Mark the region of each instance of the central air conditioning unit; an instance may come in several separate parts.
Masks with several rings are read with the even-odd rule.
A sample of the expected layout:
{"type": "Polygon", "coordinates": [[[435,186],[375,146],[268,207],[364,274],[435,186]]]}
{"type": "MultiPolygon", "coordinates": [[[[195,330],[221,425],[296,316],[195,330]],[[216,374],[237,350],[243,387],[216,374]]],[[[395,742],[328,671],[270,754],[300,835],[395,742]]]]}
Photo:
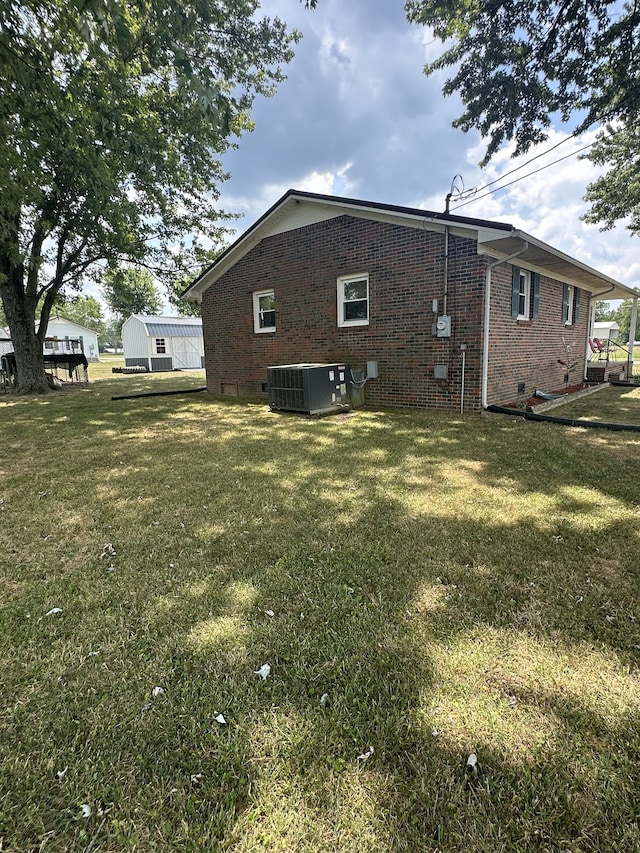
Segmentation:
{"type": "Polygon", "coordinates": [[[344,364],[309,364],[307,363],[267,367],[267,383],[268,403],[271,410],[299,412],[311,415],[316,415],[340,411],[348,407],[350,403],[350,367],[344,364]]]}

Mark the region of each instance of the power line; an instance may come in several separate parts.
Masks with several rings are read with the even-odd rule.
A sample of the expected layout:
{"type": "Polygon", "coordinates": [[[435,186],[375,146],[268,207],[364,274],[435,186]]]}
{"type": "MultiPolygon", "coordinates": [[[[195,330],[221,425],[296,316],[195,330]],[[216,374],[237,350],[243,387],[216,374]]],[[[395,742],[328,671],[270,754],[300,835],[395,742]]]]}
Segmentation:
{"type": "Polygon", "coordinates": [[[550,153],[562,145],[579,135],[579,131],[576,130],[570,135],[561,140],[550,148],[532,157],[528,160],[492,181],[481,187],[476,192],[480,192],[492,186],[512,174],[526,167],[536,160],[550,153]]]}
{"type": "MultiPolygon", "coordinates": [[[[452,211],[459,209],[462,207],[490,196],[516,183],[541,172],[565,160],[575,156],[592,147],[599,140],[595,140],[581,148],[536,169],[482,195],[476,195],[471,199],[453,207],[452,211]]],[[[478,190],[480,192],[487,189],[511,174],[513,174],[541,157],[546,155],[562,144],[577,135],[574,133],[551,148],[531,158],[530,160],[491,182],[478,190]]],[[[621,131],[617,130],[603,138],[610,138],[618,134],[621,131]]]]}
{"type": "MultiPolygon", "coordinates": [[[[581,153],[594,145],[602,139],[610,139],[617,135],[624,130],[632,130],[640,128],[640,122],[635,122],[630,125],[626,123],[623,127],[602,136],[598,139],[570,154],[556,160],[503,186],[481,196],[476,195],[529,165],[536,160],[547,155],[559,147],[585,131],[584,124],[568,136],[551,147],[533,157],[499,177],[476,190],[473,197],[462,204],[457,205],[451,210],[455,210],[473,202],[489,196],[525,178],[536,174],[564,160],[581,153]]],[[[633,91],[624,96],[618,108],[631,100],[634,93],[633,91]]],[[[606,111],[598,119],[594,118],[592,122],[598,121],[605,122],[609,116],[606,111]]],[[[475,192],[470,189],[466,194],[475,192]]]]}

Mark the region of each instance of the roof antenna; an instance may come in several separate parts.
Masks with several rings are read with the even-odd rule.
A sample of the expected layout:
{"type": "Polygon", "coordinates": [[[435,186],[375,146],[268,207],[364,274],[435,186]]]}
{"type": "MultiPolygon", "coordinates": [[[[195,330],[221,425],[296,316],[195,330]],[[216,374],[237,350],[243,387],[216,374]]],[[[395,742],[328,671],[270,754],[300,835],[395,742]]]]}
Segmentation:
{"type": "Polygon", "coordinates": [[[461,195],[464,191],[464,180],[460,174],[456,174],[453,179],[451,183],[450,191],[445,198],[445,213],[448,214],[449,212],[450,201],[455,192],[456,195],[461,195]],[[456,182],[459,178],[461,184],[461,188],[457,186],[456,182]]]}
{"type": "Polygon", "coordinates": [[[451,198],[455,196],[457,201],[468,197],[474,194],[477,190],[474,188],[467,190],[465,189],[464,180],[460,174],[456,174],[452,181],[449,193],[445,196],[445,214],[449,214],[449,210],[451,198]]]}

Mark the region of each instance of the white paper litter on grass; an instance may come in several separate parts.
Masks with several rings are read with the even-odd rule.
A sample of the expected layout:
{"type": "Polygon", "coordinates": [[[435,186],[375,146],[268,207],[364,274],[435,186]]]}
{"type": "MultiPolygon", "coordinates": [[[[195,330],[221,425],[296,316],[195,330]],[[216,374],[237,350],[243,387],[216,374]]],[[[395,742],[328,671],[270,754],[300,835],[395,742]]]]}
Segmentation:
{"type": "Polygon", "coordinates": [[[372,756],[374,754],[374,750],[373,746],[369,746],[367,750],[363,753],[358,756],[358,760],[365,760],[372,756]]]}
{"type": "Polygon", "coordinates": [[[271,618],[273,618],[275,615],[274,611],[270,609],[266,610],[265,611],[266,615],[270,617],[271,618]]]}
{"type": "Polygon", "coordinates": [[[258,670],[254,671],[254,673],[260,676],[265,681],[271,672],[271,667],[268,663],[264,663],[258,670]]]}
{"type": "Polygon", "coordinates": [[[68,767],[63,768],[65,769],[56,772],[56,776],[58,780],[62,780],[66,774],[68,769],[68,767]]]}
{"type": "Polygon", "coordinates": [[[55,607],[51,609],[44,615],[47,617],[54,615],[60,614],[63,612],[62,608],[56,607],[55,607]]]}
{"type": "Polygon", "coordinates": [[[114,547],[111,543],[107,543],[103,546],[103,550],[99,558],[101,559],[107,556],[115,556],[116,552],[114,547]]]}
{"type": "Polygon", "coordinates": [[[320,698],[320,705],[325,708],[327,704],[329,699],[329,695],[328,693],[324,693],[320,698]]]}
{"type": "Polygon", "coordinates": [[[203,777],[201,773],[199,773],[191,775],[190,779],[191,783],[194,787],[199,787],[202,783],[203,777]]]}
{"type": "Polygon", "coordinates": [[[85,803],[86,804],[82,804],[81,808],[82,812],[82,816],[83,818],[88,819],[90,816],[91,818],[92,810],[90,805],[85,803]]]}
{"type": "Polygon", "coordinates": [[[215,721],[222,725],[226,724],[226,720],[223,714],[220,714],[215,717],[215,721]]]}
{"type": "Polygon", "coordinates": [[[152,689],[151,693],[153,698],[156,698],[164,694],[165,692],[163,688],[159,686],[157,686],[152,689]]]}
{"type": "Polygon", "coordinates": [[[471,753],[468,758],[466,763],[469,768],[475,769],[477,765],[478,761],[477,757],[475,753],[471,753]]]}

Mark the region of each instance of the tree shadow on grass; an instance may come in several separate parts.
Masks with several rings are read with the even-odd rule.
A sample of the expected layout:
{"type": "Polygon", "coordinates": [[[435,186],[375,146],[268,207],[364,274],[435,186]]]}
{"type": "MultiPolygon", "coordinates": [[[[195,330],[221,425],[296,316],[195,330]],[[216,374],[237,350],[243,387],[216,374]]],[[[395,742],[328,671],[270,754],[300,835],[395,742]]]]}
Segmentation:
{"type": "MultiPolygon", "coordinates": [[[[333,850],[630,850],[637,849],[637,701],[632,694],[639,639],[629,608],[637,599],[637,576],[625,548],[638,544],[633,480],[582,458],[580,438],[563,446],[539,428],[442,421],[392,413],[332,422],[283,420],[249,408],[174,401],[169,405],[138,403],[129,412],[130,450],[104,414],[98,432],[106,447],[95,475],[105,478],[105,519],[118,491],[117,518],[110,520],[109,536],[116,544],[115,572],[107,577],[97,548],[66,592],[79,617],[25,629],[24,645],[50,643],[52,658],[84,644],[82,661],[39,677],[41,690],[34,690],[17,669],[10,682],[23,692],[10,726],[14,755],[42,770],[16,777],[5,801],[5,826],[22,819],[24,850],[55,829],[50,849],[69,849],[78,824],[71,803],[115,803],[100,837],[109,849],[233,850],[282,849],[333,850]],[[72,755],[74,767],[65,783],[51,785],[51,774],[72,755]],[[48,720],[52,757],[38,755],[43,720],[48,720]],[[264,683],[254,671],[269,661],[273,673],[264,683]],[[143,471],[157,484],[139,493],[143,471]],[[479,771],[466,769],[471,751],[479,757],[479,771]],[[546,513],[525,503],[545,500],[546,513]],[[154,684],[166,691],[152,700],[154,684]],[[26,801],[40,806],[25,815],[26,801]]],[[[77,495],[87,460],[76,457],[66,470],[77,495]]],[[[66,511],[78,509],[71,488],[61,502],[66,511]]],[[[78,849],[86,849],[90,835],[76,836],[78,849]]],[[[60,426],[74,442],[78,427],[60,426]]],[[[59,583],[68,575],[51,567],[59,583]]]]}

